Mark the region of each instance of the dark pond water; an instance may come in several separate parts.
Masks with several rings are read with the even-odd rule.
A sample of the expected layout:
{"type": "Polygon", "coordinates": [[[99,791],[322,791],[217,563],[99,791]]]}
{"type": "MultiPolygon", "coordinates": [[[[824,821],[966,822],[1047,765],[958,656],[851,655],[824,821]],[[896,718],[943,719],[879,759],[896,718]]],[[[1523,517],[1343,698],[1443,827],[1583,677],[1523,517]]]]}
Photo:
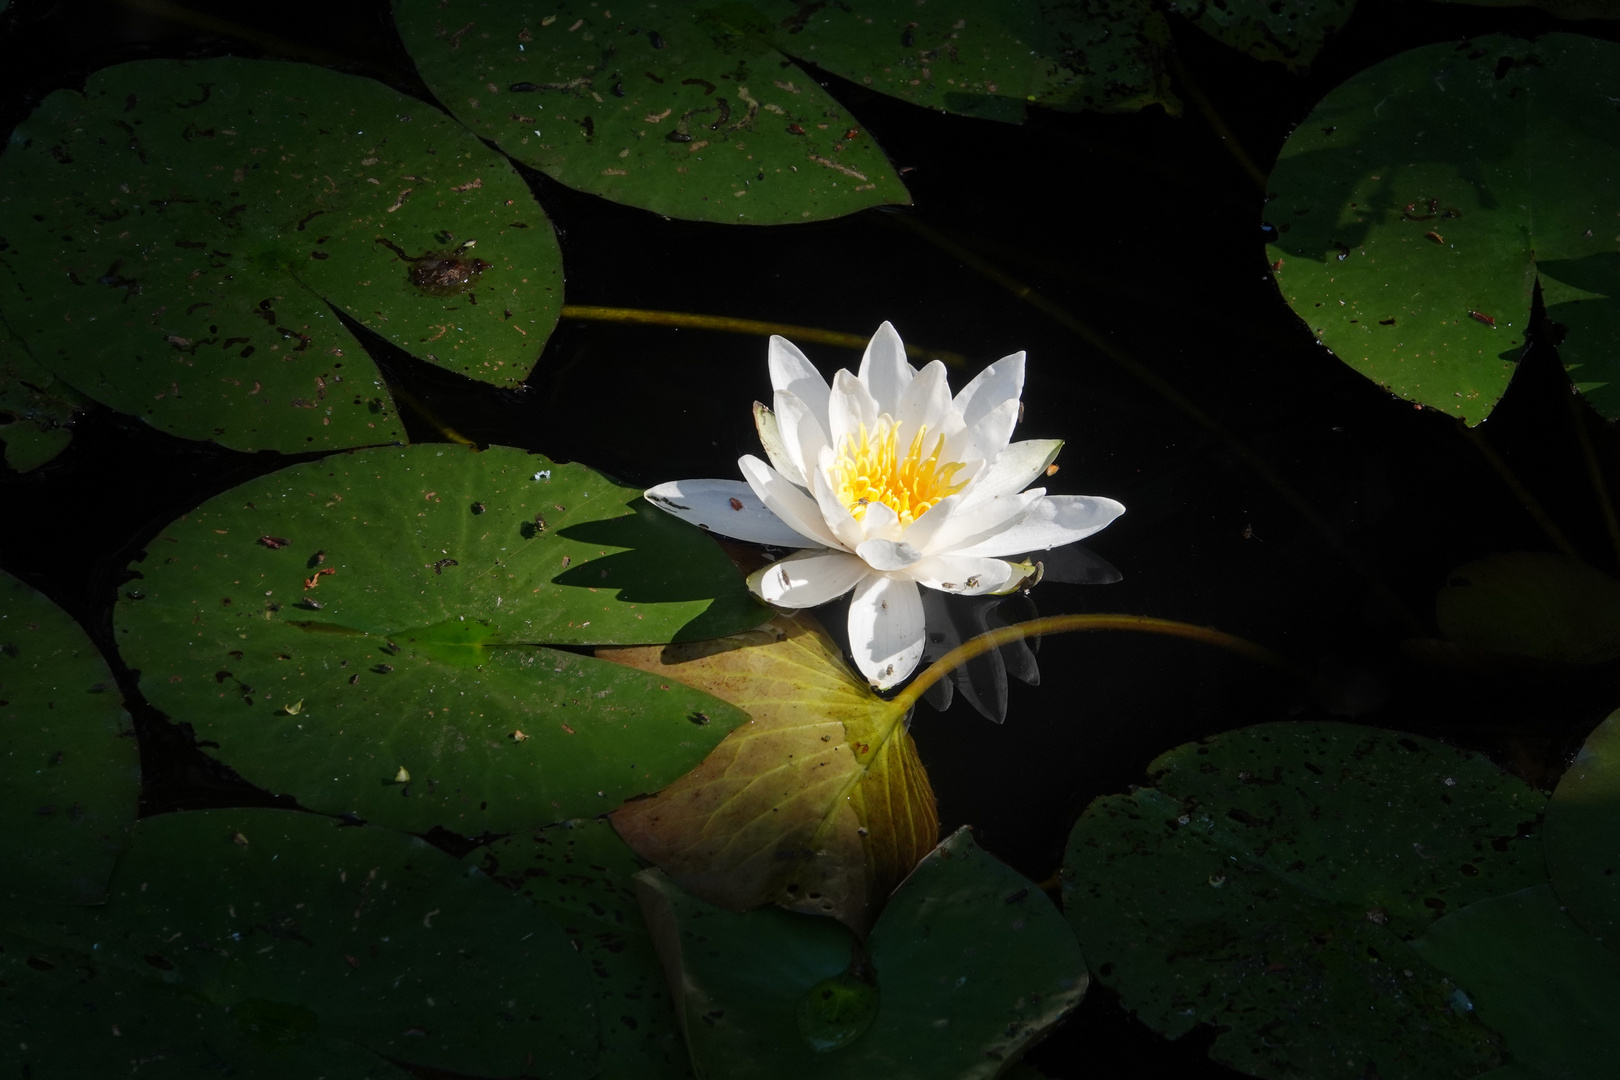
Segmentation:
{"type": "MultiPolygon", "coordinates": [[[[1021,128],[932,114],[824,76],[904,173],[916,206],[815,225],[760,229],[671,222],[528,176],[563,240],[568,302],[739,316],[866,334],[889,318],[907,340],[967,355],[972,368],[1020,348],[1030,355],[1022,437],[1067,439],[1050,491],[1111,495],[1129,512],[1089,544],[1125,574],[1106,588],[1043,583],[1030,598],[1041,613],[1129,612],[1208,625],[1272,647],[1319,675],[1311,689],[1227,653],[1165,637],[1099,634],[1051,638],[1040,644],[1040,686],[1013,685],[1007,722],[994,726],[961,703],[942,715],[921,708],[913,725],[948,830],[969,822],[986,848],[1037,882],[1053,875],[1072,821],[1091,799],[1141,781],[1150,759],[1187,740],[1260,721],[1350,715],[1367,724],[1427,733],[1478,750],[1545,787],[1615,700],[1612,671],[1556,684],[1488,684],[1408,662],[1400,642],[1433,634],[1433,595],[1453,566],[1496,551],[1550,550],[1549,538],[1455,421],[1393,398],[1330,357],[1279,298],[1263,253],[1264,192],[1237,155],[1267,171],[1289,131],[1324,93],[1358,70],[1412,46],[1493,32],[1535,33],[1559,25],[1538,11],[1366,0],[1307,77],[1249,60],[1177,23],[1181,97],[1206,97],[1226,136],[1190,105],[1184,117],[1037,114],[1021,128]],[[1033,291],[1086,329],[1084,338],[981,271],[980,262],[1033,291]],[[1136,375],[1146,369],[1218,426],[1224,437],[1136,375]],[[1314,522],[1253,464],[1300,492],[1314,522]]],[[[474,385],[374,344],[388,377],[464,435],[588,463],[637,485],[684,477],[735,477],[737,456],[758,451],[748,406],[769,393],[763,339],[564,320],[518,393],[474,385]]],[[[210,496],[283,462],[176,440],[98,407],[79,420],[69,452],[31,475],[0,477],[0,566],[52,596],[109,647],[111,603],[129,562],[161,525],[210,496]]],[[[127,59],[233,54],[315,60],[425,96],[382,3],[243,5],[18,2],[0,46],[0,126],[9,129],[52,89],[80,86],[87,72],[127,59]]],[[[1617,569],[1567,409],[1568,384],[1540,326],[1503,403],[1480,432],[1586,559],[1613,574],[1617,569]]],[[[1205,1035],[1167,1044],[1130,1020],[1106,991],[1094,989],[1077,1016],[1029,1059],[1055,1078],[1175,1069],[1183,1076],[1226,1074],[1203,1059],[1205,1035]]],[[[144,742],[145,812],[273,801],[210,764],[126,685],[144,742]]],[[[1603,475],[1620,477],[1620,432],[1591,424],[1603,475]]],[[[857,354],[807,346],[824,370],[856,364],[857,354]]],[[[406,411],[413,439],[437,439],[431,420],[406,411]]],[[[1580,31],[1620,40],[1620,24],[1591,23],[1580,31]]]]}

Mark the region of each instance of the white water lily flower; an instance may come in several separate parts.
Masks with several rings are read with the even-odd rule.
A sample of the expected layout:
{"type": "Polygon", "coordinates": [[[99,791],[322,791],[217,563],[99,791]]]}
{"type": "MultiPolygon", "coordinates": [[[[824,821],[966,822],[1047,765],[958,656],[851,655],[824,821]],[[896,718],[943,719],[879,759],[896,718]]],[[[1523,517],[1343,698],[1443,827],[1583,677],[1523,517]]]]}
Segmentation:
{"type": "Polygon", "coordinates": [[[750,454],[738,462],[746,481],[692,480],[663,483],[644,493],[649,502],[695,525],[735,539],[800,550],[750,577],[750,589],[773,605],[793,609],[816,606],[853,590],[848,617],[849,644],[859,670],[880,690],[892,687],[912,674],[924,650],[925,620],[918,585],[964,596],[1013,591],[1034,568],[1004,558],[1077,541],[1103,528],[1124,511],[1122,504],[1099,496],[1047,496],[1042,488],[1023,490],[1052,464],[1062,444],[1057,440],[1009,441],[1019,415],[1025,355],[1018,351],[988,366],[953,398],[938,359],[918,370],[909,365],[898,333],[886,321],[868,344],[857,375],[840,369],[829,386],[797,347],[775,335],[768,348],[774,411],[755,404],[756,423],[770,464],[750,454]]]}

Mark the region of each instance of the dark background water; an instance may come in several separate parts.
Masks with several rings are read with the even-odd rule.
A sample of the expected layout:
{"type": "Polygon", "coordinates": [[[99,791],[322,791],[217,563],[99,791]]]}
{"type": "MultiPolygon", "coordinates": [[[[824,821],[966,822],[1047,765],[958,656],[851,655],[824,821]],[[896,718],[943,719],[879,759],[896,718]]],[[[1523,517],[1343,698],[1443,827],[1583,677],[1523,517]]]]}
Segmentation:
{"type": "MultiPolygon", "coordinates": [[[[1129,612],[1210,625],[1277,649],[1318,676],[1310,687],[1208,646],[1146,635],[1087,634],[1043,641],[1040,687],[1014,685],[1007,723],[996,727],[960,703],[942,715],[922,707],[912,728],[937,792],[945,830],[969,822],[986,848],[1038,882],[1054,873],[1072,820],[1091,799],[1143,781],[1148,761],[1181,742],[1255,722],[1352,714],[1360,722],[1431,734],[1483,752],[1546,788],[1588,731],[1620,701],[1613,666],[1562,680],[1490,680],[1438,671],[1407,659],[1400,642],[1433,634],[1433,595],[1456,565],[1498,551],[1551,550],[1548,538],[1453,420],[1391,397],[1320,349],[1270,281],[1263,246],[1264,192],[1232,150],[1268,171],[1287,135],[1325,92],[1359,70],[1414,46],[1488,34],[1572,30],[1620,41],[1620,23],[1561,23],[1537,10],[1366,0],[1305,77],[1251,60],[1172,19],[1186,116],[1036,114],[1021,127],[929,113],[823,74],[820,78],[905,172],[916,205],[822,224],[768,228],[671,222],[527,175],[563,241],[568,302],[740,316],[867,334],[888,318],[908,341],[968,355],[971,370],[1018,348],[1030,354],[1021,437],[1068,440],[1048,490],[1111,495],[1129,512],[1089,544],[1125,574],[1109,587],[1042,584],[1031,597],[1041,613],[1129,612]],[[964,261],[962,250],[1034,290],[1091,332],[1089,341],[964,261]],[[1224,439],[1139,378],[1132,364],[1156,374],[1233,436],[1224,439]],[[1316,522],[1258,472],[1239,445],[1302,495],[1316,522]],[[1228,130],[1226,140],[1191,104],[1201,92],[1228,130]]],[[[369,339],[388,377],[464,435],[585,462],[638,485],[683,477],[735,477],[737,456],[758,451],[748,406],[769,393],[763,340],[726,334],[565,321],[547,344],[524,390],[508,393],[462,380],[369,339]]],[[[111,655],[110,606],[130,560],[162,525],[209,497],[287,460],[180,441],[97,407],[79,419],[69,451],[36,473],[0,476],[0,565],[63,604],[111,655]]],[[[398,43],[386,3],[17,2],[0,20],[0,128],[8,131],[47,94],[109,64],[146,57],[265,56],[325,63],[431,100],[398,43]]],[[[1545,328],[1538,328],[1507,396],[1481,431],[1587,560],[1613,574],[1617,567],[1574,434],[1568,386],[1545,328]]],[[[1075,1019],[1029,1057],[1053,1078],[1133,1069],[1230,1076],[1203,1059],[1207,1032],[1167,1044],[1128,1018],[1108,992],[1095,988],[1075,1019]]],[[[143,740],[144,810],[275,802],[191,749],[185,731],[147,707],[119,668],[143,740]]],[[[1620,433],[1580,408],[1612,492],[1620,472],[1620,433]]],[[[825,371],[857,363],[857,353],[808,346],[825,371]]],[[[413,439],[436,439],[433,423],[405,411],[413,439]]]]}

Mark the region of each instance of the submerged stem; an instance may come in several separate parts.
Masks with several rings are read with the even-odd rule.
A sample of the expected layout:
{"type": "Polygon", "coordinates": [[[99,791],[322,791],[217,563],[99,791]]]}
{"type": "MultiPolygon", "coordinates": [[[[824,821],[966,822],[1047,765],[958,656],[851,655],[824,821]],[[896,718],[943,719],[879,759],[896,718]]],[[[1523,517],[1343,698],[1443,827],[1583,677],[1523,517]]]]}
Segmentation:
{"type": "MultiPolygon", "coordinates": [[[[586,321],[603,321],[678,327],[754,335],[779,335],[800,341],[863,350],[867,347],[870,337],[790,324],[692,313],[598,306],[564,305],[559,313],[562,318],[586,321]]],[[[909,344],[904,347],[909,358],[925,362],[936,357],[953,369],[966,366],[962,354],[932,350],[909,344]]]]}
{"type": "Polygon", "coordinates": [[[1458,425],[1462,432],[1497,473],[1500,478],[1518,500],[1525,511],[1541,528],[1555,548],[1564,555],[1579,562],[1584,562],[1557,525],[1526,486],[1517,477],[1480,431],[1459,420],[1458,425]]]}
{"type": "Polygon", "coordinates": [[[995,629],[971,639],[951,650],[920,674],[891,701],[899,715],[909,710],[929,687],[966,662],[991,650],[1024,638],[1056,633],[1105,630],[1121,630],[1151,633],[1188,638],[1227,649],[1272,666],[1292,668],[1290,662],[1266,647],[1208,627],[1145,616],[1120,614],[1049,616],[995,629]]]}

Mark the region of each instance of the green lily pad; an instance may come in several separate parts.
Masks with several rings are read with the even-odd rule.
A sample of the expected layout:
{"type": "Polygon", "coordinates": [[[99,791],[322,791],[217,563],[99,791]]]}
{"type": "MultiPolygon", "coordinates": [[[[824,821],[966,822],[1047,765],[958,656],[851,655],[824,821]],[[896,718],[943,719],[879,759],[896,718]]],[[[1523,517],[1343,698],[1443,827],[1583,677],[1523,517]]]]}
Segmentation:
{"type": "Polygon", "coordinates": [[[644,504],[638,494],[578,465],[559,465],[519,450],[424,446],[363,451],[290,467],[217,496],[156,536],[114,611],[119,644],[151,703],[184,721],[249,780],[323,812],[348,813],[414,832],[440,825],[465,834],[513,831],[608,810],[629,796],[659,789],[697,764],[746,714],[704,693],[596,658],[537,646],[667,641],[735,632],[767,618],[714,541],[644,504]]]}
{"type": "Polygon", "coordinates": [[[0,310],[38,362],[88,396],[177,434],[245,450],[305,451],[392,442],[403,437],[378,370],[333,311],[341,311],[409,352],[474,379],[509,387],[524,379],[556,321],[562,300],[560,254],[550,224],[511,165],[446,116],[375,81],[299,64],[227,58],[196,62],[150,60],[114,66],[91,75],[84,92],[56,91],[18,127],[0,161],[0,187],[10,196],[0,223],[0,261],[10,276],[0,310]]]}
{"type": "Polygon", "coordinates": [[[86,399],[31,359],[13,336],[0,327],[0,443],[4,444],[5,464],[18,473],[33,470],[58,456],[70,443],[72,434],[69,425],[75,413],[85,408],[86,399]]]}
{"type": "Polygon", "coordinates": [[[910,0],[878,0],[857,6],[825,5],[815,9],[783,0],[757,4],[773,44],[783,52],[886,94],[932,109],[987,119],[1021,123],[1028,103],[1063,109],[1125,112],[1160,103],[1173,113],[1180,107],[1170,90],[1165,54],[1172,42],[1164,17],[1145,0],[998,0],[938,0],[923,7],[910,0]]]}
{"type": "Polygon", "coordinates": [[[1620,44],[1566,34],[1549,34],[1534,42],[1498,36],[1412,49],[1363,72],[1332,91],[1291,135],[1272,175],[1268,217],[1278,231],[1268,249],[1280,290],[1322,343],[1350,366],[1401,397],[1477,424],[1489,414],[1514,372],[1538,280],[1550,318],[1570,328],[1558,349],[1572,378],[1594,407],[1610,419],[1620,417],[1620,297],[1611,179],[1620,168],[1620,116],[1610,102],[1620,97],[1620,44]]]}
{"type": "Polygon", "coordinates": [[[1455,569],[1436,597],[1436,618],[1445,639],[1469,649],[1512,654],[1565,663],[1585,664],[1602,663],[1620,656],[1620,581],[1570,557],[1551,553],[1510,553],[1490,556],[1455,569]]]}
{"type": "Polygon", "coordinates": [[[1559,18],[1573,20],[1598,19],[1620,19],[1620,3],[1615,0],[1437,0],[1443,3],[1454,3],[1490,7],[1523,7],[1532,6],[1542,9],[1559,18]]]}
{"type": "Polygon", "coordinates": [[[1301,71],[1309,66],[1328,36],[1340,29],[1354,10],[1356,0],[1288,0],[1280,4],[1273,0],[1183,0],[1174,9],[1216,39],[1258,59],[1285,64],[1290,70],[1301,71]]]}
{"type": "Polygon", "coordinates": [[[513,885],[560,924],[590,967],[598,999],[600,1056],[598,1080],[682,1080],[692,1074],[650,936],[643,922],[631,877],[644,867],[604,819],[581,819],[499,840],[470,854],[466,859],[497,880],[513,885]]]}
{"type": "Polygon", "coordinates": [[[945,840],[894,893],[860,954],[851,934],[835,921],[766,907],[738,914],[715,907],[682,892],[657,869],[635,877],[644,910],[672,986],[696,1070],[705,1077],[856,1078],[991,1078],[1077,1005],[1089,983],[1083,958],[1058,912],[1039,889],[979,849],[965,828],[945,840]],[[857,966],[868,969],[880,998],[875,1021],[860,1035],[838,1048],[819,1048],[807,1040],[798,1022],[804,996],[857,966]]]}
{"type": "Polygon", "coordinates": [[[1502,1033],[1516,1064],[1531,1076],[1569,1080],[1607,1080],[1620,1073],[1620,1038],[1614,1023],[1614,1003],[1620,1000],[1620,956],[1594,945],[1593,939],[1562,911],[1551,887],[1543,885],[1474,903],[1436,922],[1413,943],[1417,952],[1456,980],[1462,991],[1453,1004],[1466,1011],[1477,1011],[1479,1020],[1502,1033]]]}
{"type": "Polygon", "coordinates": [[[1071,833],[1063,874],[1065,910],[1095,971],[1148,1026],[1173,1039],[1202,1023],[1218,1026],[1211,1057],[1256,1076],[1363,1077],[1370,1061],[1384,1078],[1470,1077],[1497,1062],[1492,1035],[1451,1011],[1447,981],[1406,944],[1445,911],[1544,880],[1539,842],[1525,831],[1540,813],[1546,798],[1486,760],[1419,737],[1337,723],[1256,725],[1172,750],[1149,766],[1157,786],[1093,801],[1071,833]]]}
{"type": "Polygon", "coordinates": [[[1559,900],[1572,917],[1612,951],[1620,954],[1620,710],[1606,718],[1587,740],[1556,789],[1548,805],[1543,833],[1549,877],[1559,900]]]}
{"type": "Polygon", "coordinates": [[[136,817],[140,785],[139,758],[130,719],[107,664],[79,625],[51,601],[6,573],[0,571],[0,866],[4,866],[4,899],[80,904],[101,902],[117,856],[124,849],[136,817]]]}
{"type": "Polygon", "coordinates": [[[878,205],[910,203],[908,193],[870,134],[807,74],[769,46],[764,17],[743,3],[696,9],[641,0],[610,4],[514,2],[493,6],[469,0],[394,0],[395,22],[426,83],[459,120],[510,155],[571,187],[666,216],[727,223],[772,224],[829,219],[878,205]]]}
{"type": "Polygon", "coordinates": [[[294,1042],[316,1035],[347,1040],[397,1062],[483,1076],[532,1075],[583,1080],[595,1073],[595,1006],[585,962],[556,923],[513,894],[417,838],[297,812],[258,808],[180,812],[144,819],[114,878],[109,902],[77,935],[90,938],[104,963],[151,975],[224,1008],[268,1037],[294,1042]]]}
{"type": "Polygon", "coordinates": [[[294,1023],[272,1024],[273,1011],[262,1006],[224,1009],[192,992],[97,962],[92,955],[0,933],[0,1067],[7,1075],[56,1080],[129,1075],[132,1063],[161,1068],[150,1073],[174,1080],[212,1080],[223,1075],[244,1080],[282,1080],[290,1076],[322,1077],[326,1080],[408,1080],[411,1074],[353,1043],[311,1035],[294,1023]]]}

